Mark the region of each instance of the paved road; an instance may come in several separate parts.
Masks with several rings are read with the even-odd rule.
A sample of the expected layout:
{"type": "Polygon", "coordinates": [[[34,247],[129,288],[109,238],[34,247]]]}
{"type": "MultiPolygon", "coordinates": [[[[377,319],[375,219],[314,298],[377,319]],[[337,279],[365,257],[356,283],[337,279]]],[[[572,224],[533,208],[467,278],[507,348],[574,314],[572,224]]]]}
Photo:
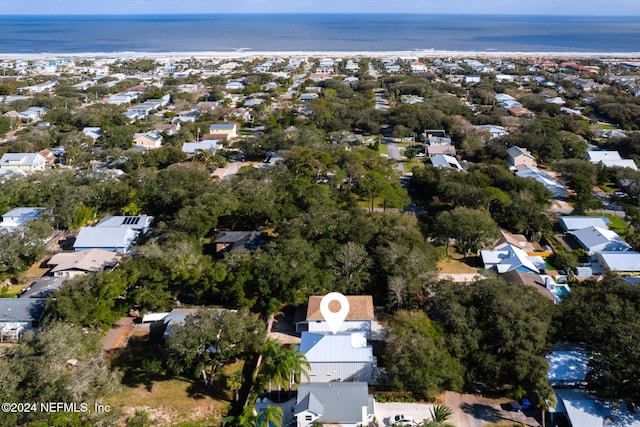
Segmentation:
{"type": "Polygon", "coordinates": [[[397,166],[399,170],[404,176],[405,172],[404,164],[402,162],[403,158],[401,155],[398,146],[390,139],[388,138],[384,140],[385,144],[390,157],[397,161],[397,166]]]}

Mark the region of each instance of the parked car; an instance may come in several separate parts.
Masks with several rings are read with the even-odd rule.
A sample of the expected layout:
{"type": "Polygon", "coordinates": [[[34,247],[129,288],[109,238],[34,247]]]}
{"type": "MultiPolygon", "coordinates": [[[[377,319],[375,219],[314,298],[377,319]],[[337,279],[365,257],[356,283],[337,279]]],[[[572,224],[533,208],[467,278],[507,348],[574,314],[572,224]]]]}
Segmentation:
{"type": "Polygon", "coordinates": [[[394,426],[407,425],[414,425],[414,417],[410,415],[406,415],[402,414],[403,415],[395,415],[392,419],[392,425],[394,426]]]}
{"type": "Polygon", "coordinates": [[[523,398],[519,400],[515,400],[510,403],[511,406],[514,411],[519,411],[527,409],[532,407],[532,405],[529,399],[527,398],[523,398]]]}

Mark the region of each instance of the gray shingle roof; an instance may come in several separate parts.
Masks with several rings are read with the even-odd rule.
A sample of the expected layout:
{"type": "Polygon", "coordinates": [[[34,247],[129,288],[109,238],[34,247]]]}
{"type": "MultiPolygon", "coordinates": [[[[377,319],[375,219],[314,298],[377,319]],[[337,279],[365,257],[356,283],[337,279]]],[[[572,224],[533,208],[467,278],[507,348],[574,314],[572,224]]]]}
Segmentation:
{"type": "Polygon", "coordinates": [[[41,320],[46,306],[46,299],[42,298],[0,298],[0,322],[37,322],[41,320]]]}

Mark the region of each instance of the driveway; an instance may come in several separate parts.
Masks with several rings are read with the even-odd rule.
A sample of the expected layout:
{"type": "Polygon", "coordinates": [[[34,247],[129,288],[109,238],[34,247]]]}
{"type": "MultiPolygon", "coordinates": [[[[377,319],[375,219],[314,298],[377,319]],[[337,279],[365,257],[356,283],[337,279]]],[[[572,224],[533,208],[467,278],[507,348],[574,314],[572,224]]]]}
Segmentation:
{"type": "Polygon", "coordinates": [[[463,394],[451,392],[446,392],[444,404],[450,407],[455,412],[449,421],[455,425],[461,427],[482,427],[487,424],[494,423],[501,421],[511,421],[522,424],[529,427],[539,427],[540,425],[537,420],[519,411],[513,411],[508,409],[508,399],[490,399],[479,395],[463,394]]]}
{"type": "Polygon", "coordinates": [[[390,426],[392,417],[401,414],[413,416],[415,421],[419,423],[426,419],[430,420],[431,418],[430,412],[434,405],[425,403],[402,403],[396,402],[380,403],[376,402],[375,407],[375,415],[378,426],[390,426]]]}

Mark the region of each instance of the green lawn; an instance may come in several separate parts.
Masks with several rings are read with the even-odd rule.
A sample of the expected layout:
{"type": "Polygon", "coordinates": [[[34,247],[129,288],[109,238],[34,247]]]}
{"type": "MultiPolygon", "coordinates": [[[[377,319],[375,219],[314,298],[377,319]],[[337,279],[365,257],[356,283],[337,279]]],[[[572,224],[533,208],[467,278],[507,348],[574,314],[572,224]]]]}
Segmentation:
{"type": "Polygon", "coordinates": [[[617,216],[610,214],[605,214],[591,213],[587,216],[604,217],[610,219],[609,228],[615,231],[619,230],[623,231],[628,229],[628,223],[623,219],[617,216]]]}
{"type": "Polygon", "coordinates": [[[598,127],[602,130],[615,130],[619,129],[617,126],[604,123],[598,123],[598,127]]]}

